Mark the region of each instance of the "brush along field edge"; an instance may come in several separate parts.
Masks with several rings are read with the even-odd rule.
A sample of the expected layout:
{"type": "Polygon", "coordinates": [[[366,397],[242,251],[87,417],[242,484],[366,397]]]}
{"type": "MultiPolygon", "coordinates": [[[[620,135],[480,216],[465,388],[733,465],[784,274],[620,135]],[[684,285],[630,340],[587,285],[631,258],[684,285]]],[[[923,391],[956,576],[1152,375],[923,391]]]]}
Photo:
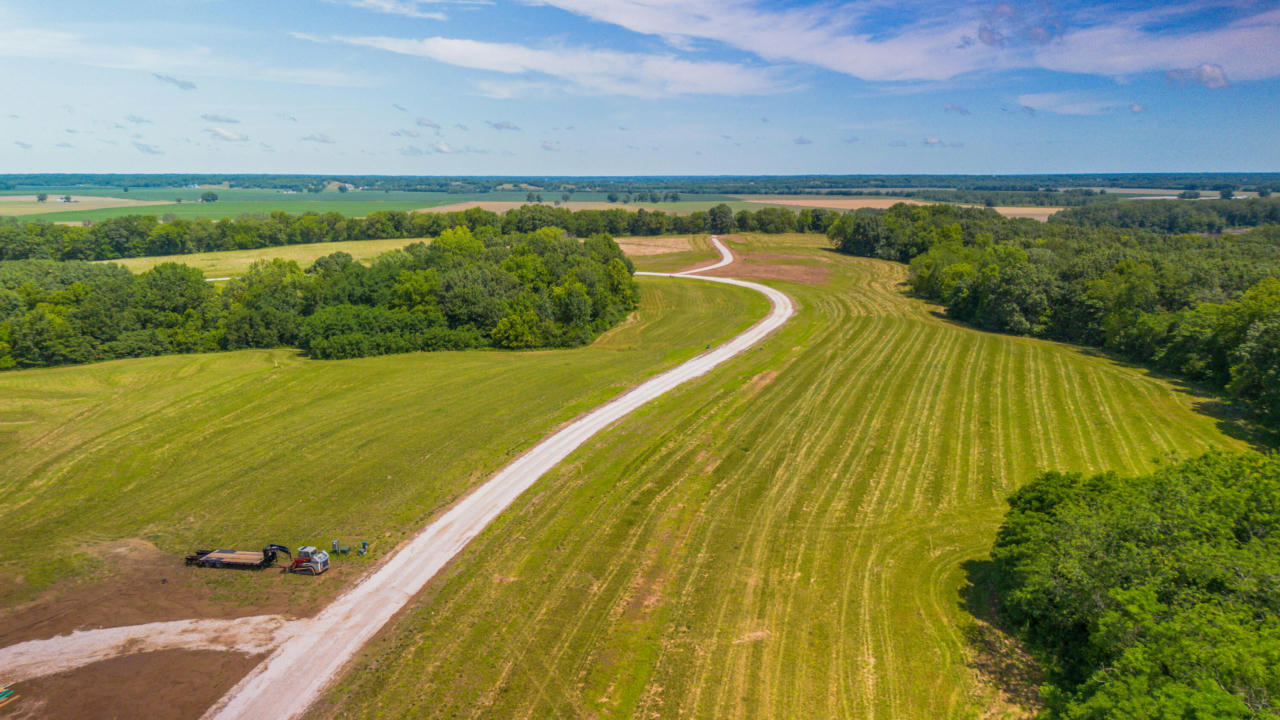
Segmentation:
{"type": "Polygon", "coordinates": [[[515,460],[412,539],[403,549],[318,614],[286,639],[269,657],[246,676],[203,716],[207,720],[285,719],[299,717],[346,666],[366,642],[420,591],[432,577],[528,488],[590,438],[648,402],[704,374],[757,344],[795,315],[794,302],[782,292],[760,284],[728,278],[699,277],[691,274],[730,265],[734,256],[716,236],[710,239],[722,256],[718,263],[682,273],[639,273],[647,275],[687,277],[748,288],[764,294],[771,302],[770,314],[737,337],[647,381],[569,424],[515,460]]]}

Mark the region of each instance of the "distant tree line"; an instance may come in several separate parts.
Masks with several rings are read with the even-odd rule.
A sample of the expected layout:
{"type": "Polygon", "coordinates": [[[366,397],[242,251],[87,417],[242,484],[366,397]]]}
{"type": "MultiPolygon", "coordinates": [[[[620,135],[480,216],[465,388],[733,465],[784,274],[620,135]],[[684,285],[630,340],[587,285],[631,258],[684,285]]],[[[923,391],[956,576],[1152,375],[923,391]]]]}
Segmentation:
{"type": "Polygon", "coordinates": [[[492,347],[511,348],[564,347],[585,344],[636,307],[638,296],[631,263],[606,234],[576,241],[554,227],[503,236],[487,226],[474,233],[462,225],[443,232],[429,244],[419,242],[382,255],[366,266],[339,252],[320,259],[305,271],[290,260],[261,261],[219,290],[190,266],[166,262],[136,276],[121,266],[73,261],[26,260],[0,263],[0,368],[49,366],[174,353],[294,346],[317,358],[343,358],[412,351],[492,347]]]}
{"type": "Polygon", "coordinates": [[[949,317],[989,330],[1049,338],[1104,348],[1124,358],[1227,391],[1251,407],[1264,422],[1280,426],[1280,226],[1265,226],[1240,234],[1209,238],[1102,227],[1083,227],[1004,218],[991,211],[973,208],[898,205],[886,211],[855,211],[842,216],[828,231],[832,242],[842,252],[910,263],[910,284],[916,293],[945,306],[949,317]]]}
{"type": "Polygon", "coordinates": [[[1050,222],[1091,227],[1104,226],[1147,229],[1169,233],[1220,233],[1229,228],[1248,227],[1280,223],[1280,197],[1271,197],[1266,197],[1228,200],[1221,199],[1180,202],[1165,200],[1136,200],[1119,203],[1071,208],[1055,214],[1050,218],[1050,222]]]}
{"type": "Polygon", "coordinates": [[[647,192],[691,194],[789,194],[857,189],[912,189],[931,188],[986,191],[1037,192],[1044,189],[1118,187],[1195,190],[1243,189],[1280,191],[1280,173],[1155,173],[1143,174],[978,175],[859,175],[571,177],[561,176],[529,176],[525,177],[471,176],[454,177],[422,176],[226,174],[0,174],[0,184],[17,188],[90,186],[94,187],[151,188],[225,184],[232,188],[259,188],[317,192],[334,182],[374,191],[411,191],[457,193],[484,193],[516,189],[558,193],[563,191],[632,193],[647,192]]]}
{"type": "Polygon", "coordinates": [[[465,227],[474,232],[488,227],[502,234],[525,233],[548,227],[563,228],[575,237],[588,237],[602,233],[618,236],[747,231],[770,232],[824,232],[838,215],[836,211],[771,208],[733,213],[727,204],[685,215],[640,209],[634,212],[619,208],[577,211],[544,205],[527,205],[499,214],[478,208],[450,213],[379,211],[362,218],[350,218],[336,213],[291,215],[283,212],[221,220],[176,218],[164,222],[153,215],[130,215],[102,220],[86,227],[61,225],[44,221],[0,220],[0,260],[37,259],[74,260],[108,260],[133,257],[176,255],[210,251],[239,250],[297,244],[382,239],[433,237],[451,228],[465,227]]]}
{"type": "Polygon", "coordinates": [[[1274,719],[1280,717],[1280,466],[1277,456],[1215,454],[1167,466],[1140,477],[1046,473],[1013,494],[992,552],[994,589],[1002,621],[1023,638],[1044,668],[1048,682],[1041,688],[1048,718],[1079,720],[1138,718],[1274,719]]]}

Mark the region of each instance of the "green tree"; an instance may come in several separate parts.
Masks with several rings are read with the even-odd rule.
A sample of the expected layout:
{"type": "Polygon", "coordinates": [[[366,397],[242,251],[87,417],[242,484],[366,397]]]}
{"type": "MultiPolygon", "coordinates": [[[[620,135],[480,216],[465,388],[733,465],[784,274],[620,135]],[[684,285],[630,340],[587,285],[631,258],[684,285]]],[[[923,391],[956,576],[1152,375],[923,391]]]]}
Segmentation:
{"type": "Polygon", "coordinates": [[[218,193],[211,191],[206,191],[200,194],[200,198],[201,202],[208,203],[216,202],[218,199],[218,193]]]}
{"type": "Polygon", "coordinates": [[[47,201],[48,197],[48,193],[41,192],[36,195],[36,201],[42,203],[47,201]]]}
{"type": "Polygon", "coordinates": [[[732,209],[726,204],[722,203],[709,209],[707,213],[707,231],[716,235],[726,234],[732,232],[734,228],[732,209]]]}

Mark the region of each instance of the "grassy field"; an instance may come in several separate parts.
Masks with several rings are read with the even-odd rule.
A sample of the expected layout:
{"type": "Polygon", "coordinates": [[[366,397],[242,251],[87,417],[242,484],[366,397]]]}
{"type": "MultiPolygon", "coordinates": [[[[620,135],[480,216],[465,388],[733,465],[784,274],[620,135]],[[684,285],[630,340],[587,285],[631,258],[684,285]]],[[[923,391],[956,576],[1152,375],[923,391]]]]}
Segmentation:
{"type": "Polygon", "coordinates": [[[816,247],[815,237],[752,236],[744,247],[755,271],[792,262],[828,268],[825,285],[774,282],[802,305],[797,319],[759,348],[655,403],[588,444],[509,509],[415,600],[415,606],[373,644],[316,715],[339,717],[987,718],[1021,714],[1014,700],[994,690],[992,670],[1012,667],[1009,656],[990,664],[971,639],[986,626],[971,614],[970,573],[979,573],[1010,491],[1042,469],[1139,471],[1161,458],[1241,445],[1195,408],[1200,400],[1155,378],[1065,345],[973,331],[944,322],[931,307],[901,294],[902,265],[838,256],[816,247]]]}
{"type": "Polygon", "coordinates": [[[238,250],[167,256],[153,256],[105,261],[121,265],[136,273],[145,271],[159,264],[167,262],[177,262],[195,267],[211,278],[236,276],[246,271],[254,261],[275,258],[297,261],[304,269],[319,258],[338,252],[349,253],[355,260],[366,262],[387,251],[399,249],[422,239],[390,239],[292,245],[248,250],[238,250]]]}
{"type": "MultiPolygon", "coordinates": [[[[327,544],[327,538],[370,539],[376,556],[386,552],[465,491],[560,424],[645,378],[746,327],[766,311],[765,300],[743,289],[642,279],[642,310],[588,348],[556,351],[424,353],[343,361],[312,361],[286,350],[172,356],[0,374],[0,607],[30,598],[51,585],[109,569],[84,549],[109,541],[140,538],[174,554],[213,544],[256,548],[268,542],[327,544]]],[[[231,586],[226,591],[252,593],[260,575],[215,573],[201,576],[231,586]]]]}
{"type": "MultiPolygon", "coordinates": [[[[265,214],[277,210],[294,214],[335,211],[347,216],[364,216],[379,210],[407,211],[438,207],[460,209],[470,205],[498,203],[501,210],[526,202],[527,191],[497,191],[489,193],[471,193],[354,191],[346,193],[329,190],[319,193],[286,193],[279,190],[212,188],[220,197],[215,203],[199,203],[199,197],[207,188],[135,188],[126,193],[117,188],[42,188],[52,199],[67,193],[81,199],[82,204],[63,205],[52,201],[40,204],[25,201],[5,202],[4,197],[31,197],[32,190],[0,192],[0,215],[8,214],[6,208],[20,209],[26,218],[65,222],[96,220],[131,214],[219,219],[247,214],[265,214]],[[139,201],[164,204],[137,205],[139,201]],[[117,206],[108,206],[114,202],[124,203],[117,206]]],[[[571,206],[586,203],[591,207],[643,208],[685,213],[706,209],[725,201],[737,210],[754,206],[726,196],[708,195],[689,196],[679,202],[631,204],[607,203],[607,193],[580,192],[572,194],[571,206]]],[[[547,205],[560,199],[560,193],[542,192],[547,205]]]]}

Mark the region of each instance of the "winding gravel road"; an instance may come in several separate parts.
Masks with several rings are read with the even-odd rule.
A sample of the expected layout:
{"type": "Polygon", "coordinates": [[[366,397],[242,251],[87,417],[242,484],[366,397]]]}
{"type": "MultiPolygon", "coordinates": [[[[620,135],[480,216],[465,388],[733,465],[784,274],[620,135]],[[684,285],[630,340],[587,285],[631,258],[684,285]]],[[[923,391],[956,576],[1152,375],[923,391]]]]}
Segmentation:
{"type": "Polygon", "coordinates": [[[792,300],[785,293],[760,284],[730,278],[700,277],[693,274],[730,265],[734,258],[723,242],[713,235],[711,241],[722,257],[717,263],[681,273],[636,273],[658,277],[691,278],[749,288],[767,295],[772,308],[766,317],[733,339],[645,382],[567,425],[515,460],[425,528],[404,547],[313,618],[289,621],[273,616],[258,624],[259,632],[243,637],[227,634],[232,627],[244,627],[244,621],[195,620],[78,632],[69,636],[25,643],[0,650],[0,656],[27,678],[64,670],[133,651],[185,647],[262,652],[274,647],[274,651],[203,715],[206,720],[281,720],[298,717],[338,677],[362,646],[419,592],[434,575],[533,483],[593,436],[646,403],[709,371],[758,343],[789,320],[796,313],[792,300]]]}

